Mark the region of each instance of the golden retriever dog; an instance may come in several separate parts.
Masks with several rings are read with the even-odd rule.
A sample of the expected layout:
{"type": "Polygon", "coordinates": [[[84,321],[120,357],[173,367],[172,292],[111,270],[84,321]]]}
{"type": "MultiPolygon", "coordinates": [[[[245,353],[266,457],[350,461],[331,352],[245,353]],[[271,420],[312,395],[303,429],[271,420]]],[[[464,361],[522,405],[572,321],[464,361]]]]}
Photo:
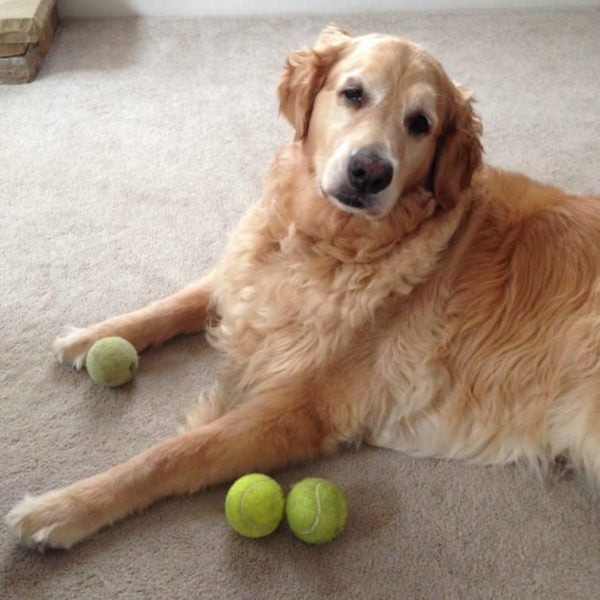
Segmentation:
{"type": "Polygon", "coordinates": [[[524,463],[537,472],[546,473],[558,458],[583,474],[593,487],[600,485],[600,197],[579,197],[482,163],[481,124],[469,94],[451,81],[437,61],[419,45],[384,35],[353,36],[331,27],[323,31],[314,48],[294,52],[288,58],[279,87],[280,110],[295,129],[295,138],[276,155],[262,199],[242,218],[219,265],[200,281],[162,301],[57,338],[58,359],[81,367],[94,340],[115,334],[130,340],[139,351],[178,335],[205,331],[223,356],[217,383],[201,399],[182,432],[109,470],[37,497],[26,497],[7,516],[7,524],[23,541],[38,547],[67,548],[107,525],[170,495],[191,493],[251,471],[271,471],[360,441],[420,456],[463,459],[483,464],[524,463]]]}

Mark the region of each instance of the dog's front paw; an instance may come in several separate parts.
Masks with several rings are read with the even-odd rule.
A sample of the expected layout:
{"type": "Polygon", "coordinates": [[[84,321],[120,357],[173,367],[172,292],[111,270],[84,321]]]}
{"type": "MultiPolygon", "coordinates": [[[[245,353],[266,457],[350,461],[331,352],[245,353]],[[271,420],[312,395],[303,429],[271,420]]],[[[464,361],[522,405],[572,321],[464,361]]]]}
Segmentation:
{"type": "Polygon", "coordinates": [[[55,548],[68,549],[84,537],[87,533],[86,528],[78,524],[75,518],[77,511],[71,511],[69,507],[69,498],[62,498],[62,491],[53,491],[37,497],[28,495],[7,514],[5,521],[9,529],[26,545],[42,551],[48,548],[55,548]]]}
{"type": "Polygon", "coordinates": [[[79,370],[83,367],[87,353],[96,340],[87,330],[70,326],[65,328],[62,334],[56,338],[53,344],[53,348],[59,362],[71,364],[74,367],[79,370]]]}

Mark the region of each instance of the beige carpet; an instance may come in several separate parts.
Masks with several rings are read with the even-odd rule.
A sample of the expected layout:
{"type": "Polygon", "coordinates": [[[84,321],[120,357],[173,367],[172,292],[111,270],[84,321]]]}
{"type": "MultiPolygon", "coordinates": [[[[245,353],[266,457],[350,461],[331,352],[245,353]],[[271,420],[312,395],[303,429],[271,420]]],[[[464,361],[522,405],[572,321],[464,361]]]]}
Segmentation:
{"type": "MultiPolygon", "coordinates": [[[[64,323],[87,324],[172,292],[200,275],[220,254],[228,231],[257,194],[274,148],[289,138],[290,130],[276,115],[275,87],[285,51],[312,41],[326,20],[319,18],[271,19],[72,21],[64,23],[38,80],[30,86],[0,87],[0,390],[0,512],[4,513],[27,491],[38,493],[104,469],[174,432],[179,414],[210,381],[215,356],[200,337],[182,339],[144,355],[134,384],[112,392],[95,387],[86,376],[54,363],[49,345],[64,323]]],[[[168,500],[95,536],[71,551],[39,555],[20,547],[0,528],[0,597],[6,600],[66,599],[243,598],[251,599],[482,598],[593,599],[600,595],[600,503],[570,478],[544,484],[513,468],[487,468],[430,460],[414,460],[393,452],[367,448],[284,472],[279,479],[286,486],[309,473],[331,478],[347,490],[351,517],[342,538],[325,548],[308,547],[294,540],[284,528],[267,540],[247,541],[230,532],[223,518],[224,487],[195,496],[168,500]]],[[[424,43],[440,57],[452,75],[475,90],[485,125],[488,160],[582,192],[600,192],[600,10],[584,12],[501,12],[371,15],[337,19],[338,23],[357,32],[382,31],[401,34],[424,43]]]]}

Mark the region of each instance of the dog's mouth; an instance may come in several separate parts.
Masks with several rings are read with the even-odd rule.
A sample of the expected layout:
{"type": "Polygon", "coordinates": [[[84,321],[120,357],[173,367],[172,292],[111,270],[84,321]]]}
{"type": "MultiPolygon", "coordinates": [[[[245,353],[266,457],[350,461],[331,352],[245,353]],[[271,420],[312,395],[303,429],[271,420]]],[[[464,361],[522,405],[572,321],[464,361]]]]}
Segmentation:
{"type": "Polygon", "coordinates": [[[340,189],[333,192],[327,192],[321,186],[321,193],[326,198],[338,209],[355,214],[362,214],[371,218],[381,217],[383,212],[375,196],[367,194],[358,194],[346,189],[340,189]]]}
{"type": "Polygon", "coordinates": [[[351,208],[364,209],[370,206],[372,202],[370,198],[367,197],[340,192],[332,196],[334,196],[339,202],[351,208]]]}

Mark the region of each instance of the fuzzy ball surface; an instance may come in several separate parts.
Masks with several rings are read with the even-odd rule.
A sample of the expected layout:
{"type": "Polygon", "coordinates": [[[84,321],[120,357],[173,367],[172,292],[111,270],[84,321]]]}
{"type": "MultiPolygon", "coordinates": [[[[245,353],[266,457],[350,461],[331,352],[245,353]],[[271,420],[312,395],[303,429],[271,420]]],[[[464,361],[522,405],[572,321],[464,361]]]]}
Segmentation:
{"type": "Polygon", "coordinates": [[[137,351],[131,343],[121,337],[107,337],[97,341],[88,352],[86,359],[86,368],[91,379],[96,383],[103,386],[114,387],[124,384],[132,378],[137,370],[139,363],[137,351]]]}
{"type": "Polygon", "coordinates": [[[320,478],[307,478],[296,484],[289,493],[286,503],[286,516],[288,524],[293,533],[302,541],[313,544],[322,544],[332,541],[343,529],[347,516],[347,504],[344,494],[340,488],[328,480],[320,478]]]}
{"type": "Polygon", "coordinates": [[[244,476],[235,481],[227,493],[225,503],[225,511],[227,520],[233,529],[240,535],[251,538],[259,538],[271,534],[278,526],[283,518],[285,503],[283,491],[278,482],[263,474],[253,473],[244,476]]]}

